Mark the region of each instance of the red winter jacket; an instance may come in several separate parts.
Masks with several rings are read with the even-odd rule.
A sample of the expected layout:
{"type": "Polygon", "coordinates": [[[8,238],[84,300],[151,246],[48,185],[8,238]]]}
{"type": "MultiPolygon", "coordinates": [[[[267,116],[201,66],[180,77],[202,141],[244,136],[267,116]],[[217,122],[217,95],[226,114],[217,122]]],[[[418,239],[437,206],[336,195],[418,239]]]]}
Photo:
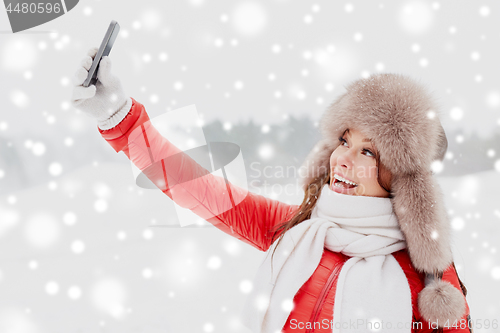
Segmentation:
{"type": "MultiPolygon", "coordinates": [[[[151,123],[143,105],[132,99],[132,106],[130,111],[120,124],[110,130],[98,130],[116,152],[123,151],[132,162],[168,196],[182,207],[189,209],[223,231],[263,251],[267,251],[278,236],[272,238],[272,228],[288,220],[300,206],[291,205],[246,191],[212,174],[158,133],[151,123]],[[166,157],[172,157],[164,164],[166,157]]],[[[331,326],[338,273],[349,256],[325,249],[321,260],[316,270],[300,289],[294,297],[294,307],[283,329],[285,333],[314,332],[332,332],[331,326]]],[[[407,277],[412,297],[413,317],[412,332],[432,332],[432,326],[421,318],[417,305],[417,296],[424,286],[424,275],[416,271],[411,262],[407,251],[404,249],[393,253],[407,277]]],[[[443,278],[461,291],[457,275],[452,265],[444,273],[443,278]]],[[[468,306],[466,306],[466,313],[463,317],[461,329],[459,323],[442,332],[469,332],[467,325],[468,306]]]]}

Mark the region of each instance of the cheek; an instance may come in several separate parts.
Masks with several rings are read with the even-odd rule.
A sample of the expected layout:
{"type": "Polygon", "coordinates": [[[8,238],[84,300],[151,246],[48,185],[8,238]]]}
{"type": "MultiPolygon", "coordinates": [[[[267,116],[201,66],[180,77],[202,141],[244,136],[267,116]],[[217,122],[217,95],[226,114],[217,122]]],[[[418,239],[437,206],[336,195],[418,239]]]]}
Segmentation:
{"type": "Polygon", "coordinates": [[[337,161],[337,158],[333,153],[330,158],[330,167],[334,167],[335,166],[337,161]]]}
{"type": "Polygon", "coordinates": [[[373,165],[370,165],[370,171],[369,176],[370,174],[370,179],[374,180],[375,182],[378,177],[378,173],[377,168],[375,164],[371,164],[373,165]]]}
{"type": "Polygon", "coordinates": [[[330,159],[330,170],[332,173],[334,169],[343,169],[343,167],[340,167],[340,164],[342,164],[342,159],[341,157],[339,162],[339,155],[337,154],[333,154],[330,159]]]}
{"type": "Polygon", "coordinates": [[[378,177],[376,164],[367,162],[363,163],[360,163],[357,167],[357,171],[358,179],[364,183],[366,185],[373,184],[377,183],[377,179],[378,177]]]}

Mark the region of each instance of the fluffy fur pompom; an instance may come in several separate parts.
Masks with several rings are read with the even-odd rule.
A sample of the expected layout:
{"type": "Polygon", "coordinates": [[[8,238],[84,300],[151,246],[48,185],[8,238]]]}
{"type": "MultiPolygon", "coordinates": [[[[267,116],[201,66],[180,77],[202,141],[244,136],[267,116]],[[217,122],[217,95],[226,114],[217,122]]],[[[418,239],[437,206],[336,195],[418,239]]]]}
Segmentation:
{"type": "Polygon", "coordinates": [[[428,322],[441,327],[444,325],[452,326],[455,320],[459,321],[464,315],[466,310],[464,296],[459,290],[449,283],[440,279],[436,279],[428,284],[418,295],[418,305],[419,311],[423,318],[428,322]]]}

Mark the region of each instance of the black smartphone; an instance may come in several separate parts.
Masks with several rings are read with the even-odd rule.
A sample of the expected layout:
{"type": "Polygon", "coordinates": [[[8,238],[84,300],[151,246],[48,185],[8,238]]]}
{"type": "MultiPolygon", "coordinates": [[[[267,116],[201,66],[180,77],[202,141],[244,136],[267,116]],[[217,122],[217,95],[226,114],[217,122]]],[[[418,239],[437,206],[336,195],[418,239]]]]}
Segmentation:
{"type": "Polygon", "coordinates": [[[88,75],[86,79],[83,84],[84,87],[87,87],[93,84],[95,85],[97,81],[97,77],[98,69],[100,61],[104,56],[108,56],[110,52],[116,38],[119,32],[120,28],[119,24],[116,21],[112,20],[105,35],[99,48],[95,56],[92,64],[89,70],[88,75]]]}

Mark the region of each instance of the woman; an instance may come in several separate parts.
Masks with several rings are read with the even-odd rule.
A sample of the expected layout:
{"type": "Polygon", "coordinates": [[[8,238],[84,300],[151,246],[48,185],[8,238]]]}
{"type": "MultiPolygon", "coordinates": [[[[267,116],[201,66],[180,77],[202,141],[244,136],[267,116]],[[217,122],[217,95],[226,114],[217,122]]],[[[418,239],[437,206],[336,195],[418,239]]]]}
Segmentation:
{"type": "Polygon", "coordinates": [[[248,192],[210,173],[160,135],[151,124],[143,105],[125,96],[119,80],[111,74],[111,63],[107,56],[101,60],[97,85],[86,88],[82,86],[96,52],[95,48],[88,52],[75,76],[72,104],[97,119],[99,132],[117,152],[123,151],[136,166],[159,188],[179,205],[189,209],[222,230],[265,252],[273,247],[259,269],[243,313],[243,322],[255,332],[361,332],[393,330],[397,332],[468,332],[469,310],[465,299],[466,289],[458,278],[453,262],[449,238],[449,225],[439,187],[431,175],[430,166],[435,159],[442,160],[447,147],[446,136],[440,124],[431,98],[421,86],[401,75],[382,74],[354,82],[327,110],[321,120],[322,139],[303,163],[307,173],[303,180],[305,195],[301,205],[290,205],[248,192]]]}

